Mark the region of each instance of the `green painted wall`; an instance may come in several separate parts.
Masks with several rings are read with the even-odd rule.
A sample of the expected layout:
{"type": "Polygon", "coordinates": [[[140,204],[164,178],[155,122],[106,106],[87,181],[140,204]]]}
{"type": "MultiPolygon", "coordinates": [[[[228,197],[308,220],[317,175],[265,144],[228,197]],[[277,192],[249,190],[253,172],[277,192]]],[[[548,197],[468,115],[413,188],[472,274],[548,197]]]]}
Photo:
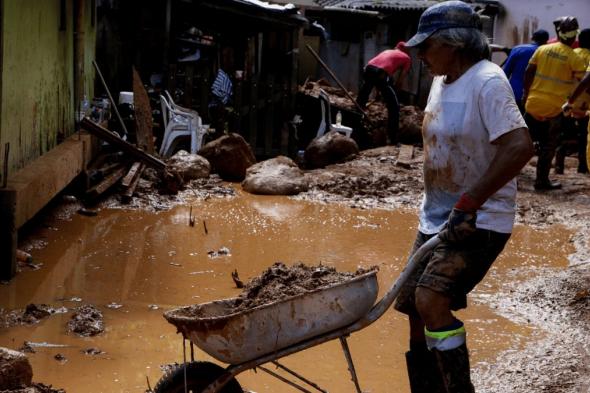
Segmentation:
{"type": "MultiPolygon", "coordinates": [[[[54,147],[60,140],[74,132],[74,108],[77,100],[74,96],[74,0],[65,0],[63,14],[61,10],[62,0],[2,0],[1,16],[2,20],[2,58],[0,124],[0,162],[3,162],[5,142],[10,144],[9,175],[54,147]]],[[[90,7],[95,3],[91,0],[82,0],[82,5],[89,10],[84,12],[84,69],[85,88],[88,93],[88,97],[92,99],[94,71],[91,63],[94,58],[96,30],[91,24],[90,18],[93,14],[90,7]]]]}

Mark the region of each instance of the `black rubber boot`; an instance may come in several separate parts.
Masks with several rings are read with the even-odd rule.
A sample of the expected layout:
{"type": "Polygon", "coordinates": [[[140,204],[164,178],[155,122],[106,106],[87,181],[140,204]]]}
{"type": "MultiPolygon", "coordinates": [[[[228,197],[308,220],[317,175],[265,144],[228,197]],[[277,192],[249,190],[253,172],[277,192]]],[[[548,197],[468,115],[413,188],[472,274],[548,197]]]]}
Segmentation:
{"type": "Polygon", "coordinates": [[[547,190],[560,189],[562,185],[558,182],[553,182],[549,180],[549,175],[551,164],[551,159],[540,155],[537,163],[536,174],[536,179],[534,185],[535,190],[547,190]]]}
{"type": "Polygon", "coordinates": [[[564,145],[560,145],[556,150],[555,157],[555,161],[554,170],[555,174],[564,174],[565,163],[566,153],[566,146],[564,145]]]}
{"type": "Polygon", "coordinates": [[[433,350],[437,358],[438,364],[447,393],[476,393],[470,379],[470,370],[468,350],[465,344],[464,344],[459,347],[454,349],[445,351],[433,350]]]}
{"type": "Polygon", "coordinates": [[[411,350],[406,353],[406,361],[409,379],[410,383],[411,393],[446,393],[443,382],[442,377],[438,368],[436,357],[434,353],[425,348],[422,350],[411,350]]]}

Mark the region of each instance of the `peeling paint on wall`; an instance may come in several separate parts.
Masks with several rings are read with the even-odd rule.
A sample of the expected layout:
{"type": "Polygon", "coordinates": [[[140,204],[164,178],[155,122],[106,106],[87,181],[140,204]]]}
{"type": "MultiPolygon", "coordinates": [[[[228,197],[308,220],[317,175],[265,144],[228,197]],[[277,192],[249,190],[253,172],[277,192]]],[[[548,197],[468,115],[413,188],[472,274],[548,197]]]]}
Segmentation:
{"type": "MultiPolygon", "coordinates": [[[[65,24],[60,26],[61,0],[20,0],[3,2],[2,17],[2,93],[0,131],[0,146],[10,142],[9,175],[51,149],[63,138],[74,132],[73,61],[73,0],[65,0],[65,24]]],[[[94,58],[95,39],[96,35],[94,27],[88,19],[85,42],[87,58],[85,62],[88,90],[90,98],[93,91],[93,72],[91,63],[94,58]]],[[[87,0],[84,5],[88,7],[95,2],[87,0]]],[[[86,15],[95,15],[89,11],[86,15]]]]}

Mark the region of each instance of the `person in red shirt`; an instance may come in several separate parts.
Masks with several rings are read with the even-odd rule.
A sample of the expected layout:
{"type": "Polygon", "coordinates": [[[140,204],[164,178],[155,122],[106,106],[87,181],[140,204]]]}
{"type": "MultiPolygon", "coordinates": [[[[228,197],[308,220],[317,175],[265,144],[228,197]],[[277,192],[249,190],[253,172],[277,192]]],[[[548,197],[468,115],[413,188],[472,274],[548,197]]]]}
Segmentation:
{"type": "Polygon", "coordinates": [[[357,99],[357,103],[364,108],[373,89],[376,87],[381,94],[386,104],[388,112],[388,132],[389,142],[393,144],[397,143],[397,135],[399,127],[399,103],[392,83],[396,78],[396,86],[399,87],[402,80],[404,80],[411,66],[411,60],[404,42],[400,41],[395,48],[383,51],[369,61],[364,70],[363,77],[363,84],[359,92],[357,99]]]}

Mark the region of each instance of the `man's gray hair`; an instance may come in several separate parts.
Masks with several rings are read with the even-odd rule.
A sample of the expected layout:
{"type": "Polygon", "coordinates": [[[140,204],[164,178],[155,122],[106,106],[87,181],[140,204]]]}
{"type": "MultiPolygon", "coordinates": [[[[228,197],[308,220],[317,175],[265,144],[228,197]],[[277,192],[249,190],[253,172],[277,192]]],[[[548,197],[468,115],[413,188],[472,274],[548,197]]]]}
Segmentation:
{"type": "Polygon", "coordinates": [[[437,31],[430,37],[442,43],[458,49],[458,51],[466,56],[471,57],[477,60],[488,58],[490,54],[490,50],[488,40],[486,36],[480,30],[472,28],[450,28],[437,31]]]}

